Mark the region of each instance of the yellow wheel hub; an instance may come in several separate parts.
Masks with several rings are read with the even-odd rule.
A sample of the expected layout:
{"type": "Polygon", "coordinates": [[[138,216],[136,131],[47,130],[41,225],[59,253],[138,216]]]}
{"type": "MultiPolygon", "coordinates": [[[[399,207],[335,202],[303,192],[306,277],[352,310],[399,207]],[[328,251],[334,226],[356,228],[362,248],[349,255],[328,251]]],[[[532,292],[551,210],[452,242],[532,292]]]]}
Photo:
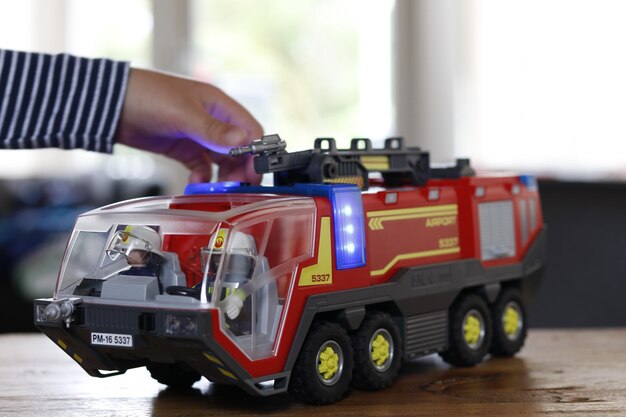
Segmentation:
{"type": "Polygon", "coordinates": [[[519,333],[521,325],[520,315],[519,310],[509,305],[504,311],[503,318],[504,333],[510,338],[515,338],[519,333]]]}
{"type": "Polygon", "coordinates": [[[389,342],[382,334],[378,334],[372,342],[371,357],[372,361],[378,366],[382,366],[390,357],[390,347],[389,342]]]}
{"type": "Polygon", "coordinates": [[[464,338],[467,344],[472,347],[478,344],[480,340],[481,336],[482,324],[482,320],[475,314],[469,314],[465,319],[463,331],[464,331],[464,338]]]}
{"type": "Polygon", "coordinates": [[[338,372],[339,368],[339,357],[335,350],[329,346],[321,352],[319,356],[318,371],[322,376],[324,380],[329,380],[338,372]]]}

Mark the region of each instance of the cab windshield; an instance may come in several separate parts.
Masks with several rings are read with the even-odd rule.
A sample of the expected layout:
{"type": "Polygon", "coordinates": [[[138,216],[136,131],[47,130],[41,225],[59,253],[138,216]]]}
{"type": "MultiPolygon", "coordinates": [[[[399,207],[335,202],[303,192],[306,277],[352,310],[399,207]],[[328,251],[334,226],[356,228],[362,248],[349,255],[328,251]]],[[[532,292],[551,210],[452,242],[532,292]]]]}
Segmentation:
{"type": "Polygon", "coordinates": [[[230,229],[223,228],[212,238],[209,246],[201,249],[202,268],[204,272],[202,297],[203,301],[216,303],[217,301],[234,293],[236,289],[242,288],[254,277],[257,253],[255,238],[237,231],[230,233],[230,229]],[[216,285],[222,289],[219,297],[214,297],[216,285]],[[227,264],[223,261],[228,258],[227,264]]]}
{"type": "Polygon", "coordinates": [[[308,197],[256,201],[234,207],[234,202],[258,197],[228,197],[230,209],[224,212],[204,212],[213,205],[212,197],[179,202],[180,207],[144,207],[139,203],[95,211],[79,217],[67,248],[57,283],[55,298],[81,297],[86,301],[122,304],[118,301],[174,305],[187,309],[191,308],[214,309],[218,311],[221,330],[250,358],[261,358],[273,355],[277,338],[281,331],[285,307],[298,280],[299,264],[312,258],[316,232],[315,201],[308,197]]]}
{"type": "Polygon", "coordinates": [[[93,224],[87,224],[84,231],[80,220],[70,240],[58,280],[55,297],[84,296],[142,301],[154,300],[159,296],[170,294],[169,287],[196,288],[199,296],[205,270],[201,265],[201,247],[207,247],[216,229],[216,223],[202,222],[196,226],[183,223],[167,223],[152,221],[147,224],[109,224],[107,230],[93,230],[93,224]],[[132,289],[142,296],[131,296],[132,289]],[[189,234],[195,229],[202,233],[189,234]],[[124,284],[130,290],[125,292],[124,284]],[[145,288],[136,287],[145,284],[145,288]]]}

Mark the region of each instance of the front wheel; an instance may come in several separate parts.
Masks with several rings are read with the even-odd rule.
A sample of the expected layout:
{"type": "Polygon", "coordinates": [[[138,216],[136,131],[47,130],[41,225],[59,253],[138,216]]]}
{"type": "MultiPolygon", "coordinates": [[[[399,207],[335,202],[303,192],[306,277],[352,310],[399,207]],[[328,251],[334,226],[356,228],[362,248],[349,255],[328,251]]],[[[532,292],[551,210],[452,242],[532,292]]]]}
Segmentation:
{"type": "Polygon", "coordinates": [[[345,330],[339,325],[335,323],[322,321],[314,324],[311,328],[292,371],[289,387],[289,391],[299,400],[315,405],[328,404],[338,401],[347,393],[352,376],[353,364],[353,353],[349,338],[345,330]]]}
{"type": "Polygon", "coordinates": [[[188,389],[197,381],[201,378],[200,374],[194,371],[183,364],[174,364],[152,363],[146,366],[152,377],[154,379],[163,384],[175,389],[188,389]]]}
{"type": "Polygon", "coordinates": [[[399,328],[388,314],[380,312],[369,313],[358,330],[352,337],[355,360],[355,366],[353,380],[353,385],[358,388],[369,390],[377,390],[389,387],[396,377],[402,361],[402,343],[399,328]]]}
{"type": "Polygon", "coordinates": [[[516,288],[510,287],[503,290],[492,307],[493,334],[494,336],[490,353],[495,356],[508,357],[515,355],[521,348],[524,344],[527,335],[526,318],[521,292],[516,288]]]}
{"type": "Polygon", "coordinates": [[[440,354],[445,361],[455,366],[468,367],[480,363],[490,350],[492,339],[492,326],[490,312],[484,299],[476,294],[466,294],[459,297],[450,309],[449,330],[449,344],[448,349],[440,354]]]}

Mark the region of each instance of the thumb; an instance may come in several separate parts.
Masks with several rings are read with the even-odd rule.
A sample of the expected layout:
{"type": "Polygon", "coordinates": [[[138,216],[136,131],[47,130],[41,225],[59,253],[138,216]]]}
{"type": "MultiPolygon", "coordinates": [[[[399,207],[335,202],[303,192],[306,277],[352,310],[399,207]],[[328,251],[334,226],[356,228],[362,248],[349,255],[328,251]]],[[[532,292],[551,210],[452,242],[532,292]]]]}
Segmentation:
{"type": "Polygon", "coordinates": [[[228,154],[230,149],[234,147],[247,145],[251,140],[248,133],[244,128],[223,122],[209,115],[203,111],[199,111],[188,118],[189,124],[189,134],[190,138],[200,145],[214,152],[221,154],[228,154]]]}

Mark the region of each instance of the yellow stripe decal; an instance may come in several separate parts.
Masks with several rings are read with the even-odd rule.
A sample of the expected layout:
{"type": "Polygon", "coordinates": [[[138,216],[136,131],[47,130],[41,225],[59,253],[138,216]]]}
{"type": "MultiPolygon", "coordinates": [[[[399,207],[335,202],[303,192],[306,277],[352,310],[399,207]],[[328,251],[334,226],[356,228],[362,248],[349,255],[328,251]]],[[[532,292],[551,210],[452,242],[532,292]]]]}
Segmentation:
{"type": "Polygon", "coordinates": [[[216,357],[205,352],[203,352],[203,354],[208,360],[213,362],[219,365],[223,365],[223,363],[217,358],[216,357]]]}
{"type": "Polygon", "coordinates": [[[426,213],[411,213],[394,215],[390,216],[386,216],[374,217],[369,220],[368,225],[371,230],[380,230],[384,229],[383,222],[388,221],[403,220],[421,218],[426,218],[448,216],[452,216],[456,217],[458,211],[454,210],[450,210],[448,211],[441,211],[426,213]]]}
{"type": "Polygon", "coordinates": [[[461,252],[460,251],[460,247],[452,247],[454,248],[439,249],[427,251],[409,253],[405,254],[401,254],[394,257],[383,269],[375,270],[371,271],[370,275],[373,276],[382,275],[384,274],[397,263],[400,261],[427,257],[457,253],[461,252]]]}
{"type": "Polygon", "coordinates": [[[357,185],[360,189],[364,188],[364,181],[363,177],[359,176],[341,176],[343,177],[339,177],[331,179],[324,179],[324,183],[350,184],[357,185]]]}
{"type": "Polygon", "coordinates": [[[67,344],[60,339],[58,339],[57,342],[60,347],[64,350],[68,349],[67,348],[67,344]]]}
{"type": "Polygon", "coordinates": [[[364,164],[366,169],[369,171],[385,171],[389,169],[389,168],[388,164],[364,164]]]}
{"type": "Polygon", "coordinates": [[[371,170],[389,170],[389,158],[386,156],[361,156],[360,160],[362,164],[366,169],[371,170]]]}
{"type": "Polygon", "coordinates": [[[83,360],[78,354],[74,353],[73,358],[80,364],[82,364],[83,360]]]}
{"type": "Polygon", "coordinates": [[[332,266],[331,232],[330,223],[330,217],[322,217],[320,223],[320,232],[318,246],[318,255],[317,263],[304,268],[301,271],[298,286],[324,285],[333,283],[332,266]]]}
{"type": "Polygon", "coordinates": [[[371,211],[367,213],[367,218],[378,217],[385,217],[390,216],[411,214],[424,213],[429,213],[443,211],[451,211],[458,212],[458,206],[455,204],[448,205],[442,205],[426,207],[416,208],[399,209],[387,210],[371,211]]]}
{"type": "Polygon", "coordinates": [[[236,376],[232,373],[231,372],[226,370],[222,368],[218,368],[221,373],[225,376],[229,377],[229,378],[237,380],[236,376]]]}

